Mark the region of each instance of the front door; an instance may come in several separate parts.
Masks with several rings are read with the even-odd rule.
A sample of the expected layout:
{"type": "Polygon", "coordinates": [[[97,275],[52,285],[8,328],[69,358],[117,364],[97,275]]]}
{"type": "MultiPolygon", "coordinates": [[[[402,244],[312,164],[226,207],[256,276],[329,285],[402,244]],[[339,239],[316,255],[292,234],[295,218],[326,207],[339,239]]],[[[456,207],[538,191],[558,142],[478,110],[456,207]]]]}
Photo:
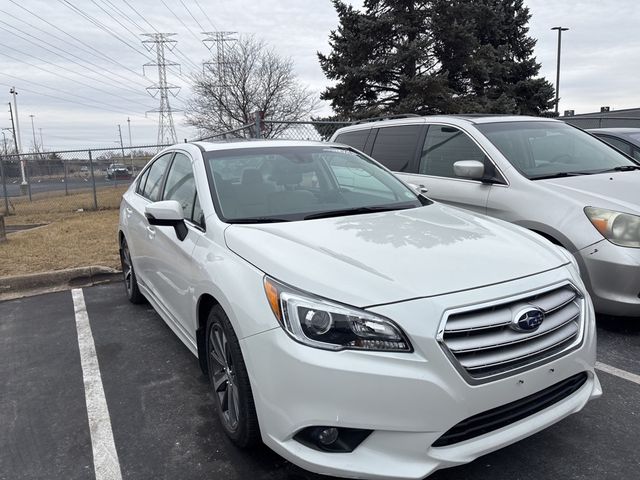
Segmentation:
{"type": "Polygon", "coordinates": [[[489,193],[492,187],[491,183],[484,183],[479,181],[460,178],[455,175],[453,165],[456,161],[467,160],[475,160],[480,161],[490,166],[490,162],[480,147],[463,131],[459,128],[447,125],[434,124],[429,125],[418,165],[418,173],[398,173],[402,179],[415,185],[423,185],[428,190],[426,195],[435,200],[485,214],[489,193]]]}

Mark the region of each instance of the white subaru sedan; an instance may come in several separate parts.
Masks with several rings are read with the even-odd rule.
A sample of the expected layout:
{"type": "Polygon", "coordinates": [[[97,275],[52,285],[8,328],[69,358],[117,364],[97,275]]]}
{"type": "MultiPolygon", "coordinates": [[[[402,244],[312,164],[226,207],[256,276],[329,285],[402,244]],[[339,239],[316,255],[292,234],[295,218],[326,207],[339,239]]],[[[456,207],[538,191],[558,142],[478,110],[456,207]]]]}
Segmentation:
{"type": "Polygon", "coordinates": [[[524,438],[576,412],[602,391],[594,370],[596,349],[593,307],[571,255],[537,235],[505,222],[435,203],[418,194],[372,159],[350,148],[324,143],[260,141],[225,144],[180,144],[163,151],[147,165],[122,198],[119,239],[127,295],[134,304],[146,298],[199,361],[210,380],[222,428],[236,444],[244,448],[261,441],[293,463],[318,473],[357,478],[419,479],[443,467],[461,464],[524,438]]]}

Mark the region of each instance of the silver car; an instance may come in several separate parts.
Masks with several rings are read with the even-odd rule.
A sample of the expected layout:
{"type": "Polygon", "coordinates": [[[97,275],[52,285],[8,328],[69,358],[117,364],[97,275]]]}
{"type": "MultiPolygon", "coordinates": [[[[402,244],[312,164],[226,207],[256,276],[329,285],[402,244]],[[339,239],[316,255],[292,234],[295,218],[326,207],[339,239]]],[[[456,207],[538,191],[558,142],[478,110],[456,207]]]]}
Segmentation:
{"type": "Polygon", "coordinates": [[[580,266],[581,272],[598,312],[612,315],[640,317],[640,166],[622,153],[583,131],[556,120],[535,117],[470,115],[401,118],[360,124],[338,130],[330,140],[358,148],[376,159],[434,199],[512,222],[536,232],[573,253],[580,266]]]}
{"type": "Polygon", "coordinates": [[[608,143],[631,157],[636,161],[640,163],[640,128],[606,128],[588,129],[587,131],[608,143]]]}

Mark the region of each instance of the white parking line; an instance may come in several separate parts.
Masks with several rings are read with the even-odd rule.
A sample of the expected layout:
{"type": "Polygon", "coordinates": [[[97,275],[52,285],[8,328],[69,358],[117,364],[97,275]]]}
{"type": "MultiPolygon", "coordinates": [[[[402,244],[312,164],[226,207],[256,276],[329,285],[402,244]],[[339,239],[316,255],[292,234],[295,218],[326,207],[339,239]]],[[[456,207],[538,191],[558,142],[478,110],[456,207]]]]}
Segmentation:
{"type": "Polygon", "coordinates": [[[640,385],[640,376],[617,368],[600,362],[596,362],[595,368],[599,370],[616,376],[640,385]]]}
{"type": "Polygon", "coordinates": [[[96,480],[121,480],[122,477],[105,396],[94,343],[82,289],[73,289],[72,291],[78,340],[85,391],[85,397],[92,444],[93,458],[96,480]]]}

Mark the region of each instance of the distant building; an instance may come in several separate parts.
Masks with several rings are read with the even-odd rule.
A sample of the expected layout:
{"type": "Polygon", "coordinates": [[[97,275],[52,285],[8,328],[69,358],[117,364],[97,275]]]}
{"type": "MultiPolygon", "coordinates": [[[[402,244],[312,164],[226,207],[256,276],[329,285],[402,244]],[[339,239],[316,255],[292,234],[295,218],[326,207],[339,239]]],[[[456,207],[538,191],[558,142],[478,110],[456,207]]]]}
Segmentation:
{"type": "Polygon", "coordinates": [[[583,129],[594,128],[604,128],[629,127],[640,128],[640,108],[634,108],[618,110],[612,110],[607,106],[602,106],[600,112],[581,114],[573,114],[574,110],[565,110],[565,115],[559,117],[559,119],[583,129]]]}

